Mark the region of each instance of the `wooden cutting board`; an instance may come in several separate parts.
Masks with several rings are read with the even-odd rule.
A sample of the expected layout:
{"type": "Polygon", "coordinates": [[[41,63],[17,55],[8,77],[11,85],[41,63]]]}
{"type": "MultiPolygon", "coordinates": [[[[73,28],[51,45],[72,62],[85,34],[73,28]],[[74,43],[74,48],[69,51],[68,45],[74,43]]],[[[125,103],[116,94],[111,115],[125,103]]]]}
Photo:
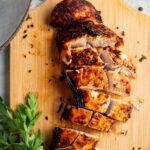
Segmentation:
{"type": "Polygon", "coordinates": [[[65,84],[60,81],[60,77],[63,65],[59,59],[59,55],[55,43],[55,38],[56,32],[53,28],[49,26],[49,18],[52,8],[61,0],[47,0],[43,5],[30,12],[30,16],[24,23],[19,32],[11,43],[10,67],[11,65],[10,78],[11,83],[10,86],[10,104],[12,108],[14,108],[25,100],[25,96],[30,90],[37,94],[39,101],[39,110],[42,111],[42,116],[36,127],[41,129],[42,133],[46,136],[46,145],[47,149],[51,139],[52,131],[55,126],[76,128],[90,133],[99,135],[100,139],[98,146],[102,150],[150,150],[150,115],[149,117],[150,109],[150,102],[149,98],[150,88],[150,18],[141,14],[141,13],[128,7],[122,0],[91,0],[97,9],[102,11],[102,15],[104,23],[120,35],[121,35],[123,30],[125,34],[124,38],[125,42],[124,51],[130,56],[135,63],[137,68],[137,79],[132,98],[136,101],[138,97],[144,99],[141,111],[134,110],[131,118],[126,124],[120,123],[115,126],[112,133],[100,133],[87,128],[71,124],[64,121],[60,122],[59,118],[60,116],[56,112],[60,102],[60,96],[64,99],[70,98],[71,94],[70,89],[65,84]],[[139,63],[140,55],[144,55],[148,58],[139,63]],[[48,120],[44,119],[47,115],[48,120]]]}

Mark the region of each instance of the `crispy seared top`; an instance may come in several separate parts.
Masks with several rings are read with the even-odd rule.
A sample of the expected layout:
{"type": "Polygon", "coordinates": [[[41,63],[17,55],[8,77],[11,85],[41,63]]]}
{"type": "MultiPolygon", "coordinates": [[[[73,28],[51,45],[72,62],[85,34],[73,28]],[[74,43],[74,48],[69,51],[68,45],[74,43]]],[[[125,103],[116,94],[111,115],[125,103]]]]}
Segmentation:
{"type": "Polygon", "coordinates": [[[61,49],[63,48],[64,44],[66,44],[66,42],[68,42],[72,40],[80,38],[84,36],[93,37],[97,38],[99,36],[103,38],[113,38],[116,43],[116,46],[119,46],[123,44],[123,39],[118,36],[111,30],[103,24],[101,23],[99,23],[97,24],[91,21],[84,21],[70,27],[68,27],[58,31],[57,37],[56,40],[58,48],[61,49]]]}
{"type": "Polygon", "coordinates": [[[57,4],[56,6],[53,10],[51,16],[51,25],[55,27],[63,27],[67,26],[72,25],[85,19],[92,19],[92,18],[97,20],[101,22],[102,21],[101,19],[100,12],[96,10],[94,6],[89,2],[85,0],[64,0],[57,4]]]}

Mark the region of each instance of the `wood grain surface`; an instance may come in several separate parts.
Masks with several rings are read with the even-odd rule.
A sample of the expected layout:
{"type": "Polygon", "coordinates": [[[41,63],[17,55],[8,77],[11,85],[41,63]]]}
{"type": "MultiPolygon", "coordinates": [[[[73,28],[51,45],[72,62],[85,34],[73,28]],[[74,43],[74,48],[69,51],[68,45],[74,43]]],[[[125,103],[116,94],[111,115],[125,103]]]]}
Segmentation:
{"type": "Polygon", "coordinates": [[[30,90],[37,94],[39,101],[39,110],[42,111],[42,116],[37,125],[37,128],[40,128],[42,132],[46,137],[45,149],[47,149],[51,139],[52,131],[55,126],[66,127],[70,127],[82,130],[90,133],[99,135],[100,140],[98,147],[102,150],[141,150],[150,150],[150,102],[149,98],[150,90],[150,18],[141,14],[141,13],[128,7],[122,0],[91,0],[97,9],[102,11],[102,16],[105,24],[120,35],[124,32],[125,47],[123,49],[135,63],[137,68],[137,78],[132,97],[131,97],[133,101],[138,101],[137,97],[144,99],[144,103],[142,105],[142,111],[133,110],[131,119],[126,124],[119,123],[113,128],[111,133],[102,133],[63,121],[59,121],[60,115],[56,113],[60,103],[60,97],[67,99],[71,97],[71,93],[69,88],[65,84],[60,81],[60,77],[63,66],[63,64],[59,59],[59,53],[55,44],[55,40],[56,30],[49,26],[49,18],[52,8],[61,0],[47,0],[45,3],[36,9],[30,12],[31,19],[29,18],[24,23],[19,32],[11,43],[10,79],[11,83],[10,88],[10,104],[12,108],[14,108],[25,100],[25,96],[30,90]],[[145,55],[148,58],[140,62],[139,62],[141,55],[145,55]],[[47,115],[48,120],[44,119],[47,115]]]}

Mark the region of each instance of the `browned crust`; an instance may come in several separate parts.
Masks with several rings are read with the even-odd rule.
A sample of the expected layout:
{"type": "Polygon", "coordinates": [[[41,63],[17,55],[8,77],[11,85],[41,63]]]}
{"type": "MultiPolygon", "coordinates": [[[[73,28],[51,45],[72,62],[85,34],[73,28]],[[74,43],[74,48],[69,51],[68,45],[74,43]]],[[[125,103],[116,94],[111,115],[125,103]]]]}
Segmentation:
{"type": "Polygon", "coordinates": [[[101,22],[102,20],[100,14],[100,12],[96,10],[94,6],[89,2],[85,0],[64,0],[62,1],[56,5],[51,14],[51,22],[50,22],[52,26],[56,27],[60,27],[60,28],[75,24],[76,23],[89,18],[92,19],[92,18],[97,20],[101,22]]]}
{"type": "Polygon", "coordinates": [[[66,73],[70,78],[75,87],[79,89],[82,88],[91,88],[103,90],[107,90],[109,85],[108,80],[108,79],[105,72],[102,68],[94,66],[90,67],[88,67],[76,70],[67,70],[65,71],[66,73]]]}
{"type": "Polygon", "coordinates": [[[109,130],[112,126],[115,121],[111,119],[103,114],[96,112],[94,114],[94,111],[85,109],[86,108],[77,108],[73,106],[71,107],[65,107],[70,109],[68,110],[64,110],[67,115],[68,116],[63,116],[64,119],[76,124],[78,124],[94,129],[104,132],[110,131],[109,130]]]}
{"type": "Polygon", "coordinates": [[[78,135],[78,134],[79,133],[74,130],[60,129],[59,135],[58,136],[58,140],[56,141],[58,141],[56,145],[56,148],[64,148],[70,146],[78,135]]]}
{"type": "Polygon", "coordinates": [[[121,95],[126,96],[130,96],[131,92],[131,79],[119,71],[108,71],[109,76],[110,75],[112,82],[112,87],[110,89],[112,90],[110,90],[112,93],[121,95]]]}
{"type": "Polygon", "coordinates": [[[85,134],[80,134],[77,138],[73,144],[73,150],[93,150],[94,149],[96,144],[98,141],[98,139],[94,137],[88,136],[85,134]]]}
{"type": "Polygon", "coordinates": [[[130,118],[133,106],[132,108],[132,104],[125,102],[120,101],[113,99],[112,103],[112,107],[109,114],[108,115],[109,117],[116,120],[125,122],[126,121],[130,118]]]}
{"type": "Polygon", "coordinates": [[[65,44],[67,42],[71,41],[71,40],[79,38],[85,35],[92,37],[96,37],[100,36],[106,38],[114,38],[114,42],[115,40],[116,42],[115,46],[117,47],[123,44],[123,39],[117,35],[111,30],[103,24],[101,23],[99,23],[97,24],[91,21],[83,21],[85,22],[81,22],[76,25],[60,30],[59,31],[56,38],[57,45],[59,49],[59,50],[64,49],[66,49],[65,44]]]}
{"type": "Polygon", "coordinates": [[[115,121],[111,119],[110,119],[107,117],[99,113],[95,113],[92,118],[88,126],[91,128],[104,132],[108,132],[114,123],[115,121]]]}
{"type": "Polygon", "coordinates": [[[82,95],[83,100],[85,108],[95,111],[102,113],[105,113],[108,109],[110,102],[110,95],[108,93],[95,91],[91,90],[80,90],[80,92],[82,95]]]}
{"type": "Polygon", "coordinates": [[[58,128],[55,128],[51,143],[50,150],[61,149],[65,149],[80,150],[78,149],[83,150],[91,150],[95,148],[96,144],[98,141],[98,137],[96,136],[90,135],[92,134],[87,134],[87,133],[72,129],[66,128],[62,128],[56,127],[58,128]]]}
{"type": "Polygon", "coordinates": [[[93,112],[85,109],[83,108],[78,108],[72,107],[70,111],[68,116],[68,120],[72,122],[73,123],[81,124],[82,125],[87,126],[87,125],[89,122],[92,116],[93,112]]]}
{"type": "Polygon", "coordinates": [[[93,50],[92,48],[86,48],[82,49],[78,50],[80,49],[75,50],[77,49],[71,51],[72,61],[70,65],[70,68],[80,68],[86,66],[90,66],[94,65],[98,66],[102,66],[102,61],[99,56],[98,52],[93,50]]]}

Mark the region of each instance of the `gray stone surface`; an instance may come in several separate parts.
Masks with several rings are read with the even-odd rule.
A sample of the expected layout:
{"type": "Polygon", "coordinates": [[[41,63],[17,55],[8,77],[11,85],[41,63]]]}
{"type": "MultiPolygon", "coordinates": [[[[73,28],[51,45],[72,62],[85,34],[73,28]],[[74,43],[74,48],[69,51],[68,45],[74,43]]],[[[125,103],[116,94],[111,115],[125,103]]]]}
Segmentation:
{"type": "Polygon", "coordinates": [[[0,0],[0,47],[2,47],[8,43],[8,42],[17,30],[18,28],[21,24],[26,15],[27,12],[30,5],[31,0],[0,0]]]}
{"type": "Polygon", "coordinates": [[[6,101],[8,104],[9,96],[9,69],[10,71],[9,67],[10,69],[9,64],[9,48],[9,47],[5,49],[7,50],[0,51],[0,96],[2,96],[6,101]]]}

